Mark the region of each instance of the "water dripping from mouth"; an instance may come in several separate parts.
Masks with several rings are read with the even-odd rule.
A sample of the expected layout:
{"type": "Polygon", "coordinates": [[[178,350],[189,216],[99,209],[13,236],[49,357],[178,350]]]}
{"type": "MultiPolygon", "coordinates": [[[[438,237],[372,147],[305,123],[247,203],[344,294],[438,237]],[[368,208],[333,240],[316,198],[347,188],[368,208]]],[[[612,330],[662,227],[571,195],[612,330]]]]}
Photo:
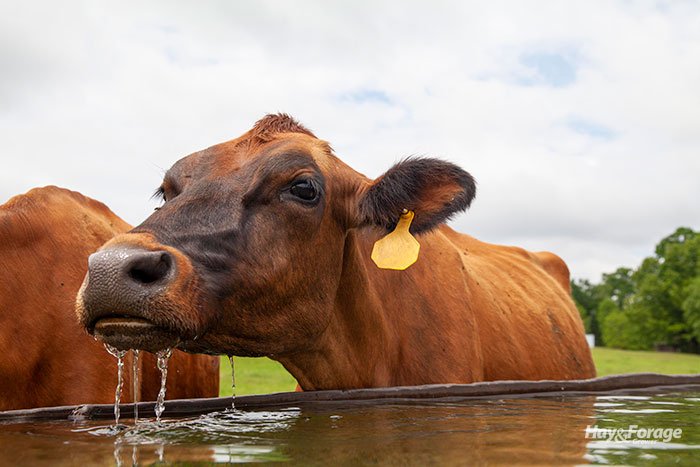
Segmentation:
{"type": "Polygon", "coordinates": [[[136,425],[138,421],[138,404],[140,397],[140,393],[138,383],[139,383],[138,368],[138,364],[140,353],[139,349],[132,349],[132,364],[133,396],[134,418],[134,425],[136,425]]]}
{"type": "Polygon", "coordinates": [[[110,354],[118,359],[118,379],[117,386],[115,392],[115,407],[114,405],[115,423],[116,427],[119,427],[120,409],[119,405],[123,387],[123,373],[124,363],[123,358],[127,351],[123,350],[119,350],[114,347],[110,345],[105,343],[104,345],[106,349],[110,354]]]}
{"type": "Polygon", "coordinates": [[[156,405],[155,406],[156,422],[160,422],[160,418],[165,408],[164,405],[166,389],[167,369],[169,359],[172,354],[173,350],[172,348],[157,352],[157,366],[161,373],[161,387],[157,397],[156,405]]]}
{"type": "Polygon", "coordinates": [[[232,380],[232,391],[231,406],[231,410],[235,411],[235,391],[236,387],[235,380],[234,359],[232,355],[229,355],[228,357],[230,361],[231,366],[232,380]]]}

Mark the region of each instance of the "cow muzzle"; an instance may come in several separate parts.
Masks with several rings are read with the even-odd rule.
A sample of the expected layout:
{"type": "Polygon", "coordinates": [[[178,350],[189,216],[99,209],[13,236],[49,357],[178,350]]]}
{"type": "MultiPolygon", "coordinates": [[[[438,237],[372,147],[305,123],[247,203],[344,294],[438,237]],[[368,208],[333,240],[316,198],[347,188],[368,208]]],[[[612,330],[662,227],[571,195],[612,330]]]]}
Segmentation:
{"type": "Polygon", "coordinates": [[[77,311],[79,319],[87,331],[102,341],[122,350],[133,349],[142,349],[154,352],[178,345],[183,329],[177,329],[178,318],[171,315],[176,303],[178,276],[178,261],[172,252],[165,250],[149,250],[137,246],[117,245],[109,247],[91,255],[88,260],[88,273],[77,297],[77,311]]]}

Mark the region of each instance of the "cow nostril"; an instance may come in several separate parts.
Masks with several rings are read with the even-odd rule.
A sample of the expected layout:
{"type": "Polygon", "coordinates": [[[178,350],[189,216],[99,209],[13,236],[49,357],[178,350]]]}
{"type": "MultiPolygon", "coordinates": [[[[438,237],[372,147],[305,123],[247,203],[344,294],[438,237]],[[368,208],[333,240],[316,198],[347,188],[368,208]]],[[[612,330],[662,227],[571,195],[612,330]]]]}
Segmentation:
{"type": "Polygon", "coordinates": [[[168,276],[172,268],[173,263],[171,254],[167,252],[148,252],[140,255],[131,262],[128,269],[128,274],[130,278],[136,282],[143,284],[149,284],[163,280],[168,276]]]}

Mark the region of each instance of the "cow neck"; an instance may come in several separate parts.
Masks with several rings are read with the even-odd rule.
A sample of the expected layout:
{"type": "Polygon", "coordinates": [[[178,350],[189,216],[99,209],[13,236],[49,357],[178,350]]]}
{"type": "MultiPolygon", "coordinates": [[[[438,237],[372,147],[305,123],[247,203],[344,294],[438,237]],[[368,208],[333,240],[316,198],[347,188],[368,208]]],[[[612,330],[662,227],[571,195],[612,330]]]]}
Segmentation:
{"type": "Polygon", "coordinates": [[[298,354],[283,363],[305,389],[325,389],[379,387],[436,383],[480,381],[484,378],[479,326],[471,309],[469,295],[459,292],[467,277],[461,253],[440,231],[422,236],[420,259],[406,271],[390,271],[378,269],[370,259],[370,251],[377,236],[365,231],[351,232],[347,238],[344,251],[343,267],[330,324],[314,349],[298,354]],[[461,275],[439,276],[438,271],[464,271],[461,275]],[[455,365],[454,362],[469,362],[469,365],[455,365]]]}
{"type": "Polygon", "coordinates": [[[305,390],[374,387],[391,386],[393,376],[390,370],[392,363],[388,357],[397,354],[390,323],[385,314],[385,308],[367,270],[377,267],[363,259],[371,251],[371,242],[352,229],[347,235],[343,255],[343,265],[329,325],[314,348],[280,360],[305,390]]]}

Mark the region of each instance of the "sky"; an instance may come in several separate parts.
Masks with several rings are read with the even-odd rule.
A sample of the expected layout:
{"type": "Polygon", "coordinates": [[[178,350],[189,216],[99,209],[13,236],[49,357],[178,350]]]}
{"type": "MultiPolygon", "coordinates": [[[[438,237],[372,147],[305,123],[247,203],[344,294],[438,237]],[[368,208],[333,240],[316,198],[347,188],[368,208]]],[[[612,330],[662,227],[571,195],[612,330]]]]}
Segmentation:
{"type": "Polygon", "coordinates": [[[449,222],[456,229],[487,242],[555,252],[567,261],[573,277],[599,281],[602,274],[623,267],[637,267],[659,240],[681,226],[700,228],[700,2],[672,1],[429,1],[263,1],[133,2],[0,0],[0,203],[31,188],[51,184],[73,189],[107,204],[116,213],[135,226],[148,216],[158,203],[150,198],[165,172],[178,158],[240,135],[267,113],[287,112],[332,145],[339,158],[367,176],[376,177],[410,154],[437,157],[459,164],[476,178],[479,189],[470,210],[449,222]]]}

